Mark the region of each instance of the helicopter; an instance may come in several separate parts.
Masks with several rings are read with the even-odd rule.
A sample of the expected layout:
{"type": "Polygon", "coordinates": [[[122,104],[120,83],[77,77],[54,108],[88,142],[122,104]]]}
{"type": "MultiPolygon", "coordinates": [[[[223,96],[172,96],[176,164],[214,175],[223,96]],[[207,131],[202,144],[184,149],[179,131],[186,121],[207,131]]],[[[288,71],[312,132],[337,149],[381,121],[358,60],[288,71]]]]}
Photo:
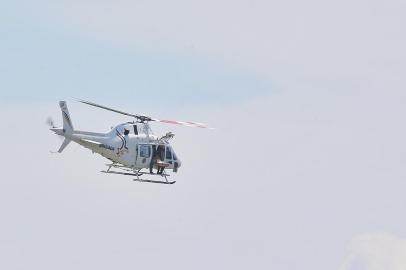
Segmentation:
{"type": "Polygon", "coordinates": [[[127,122],[119,124],[112,128],[109,132],[101,133],[75,130],[72,123],[66,101],[60,101],[59,105],[62,112],[63,127],[56,127],[49,117],[47,121],[52,132],[64,138],[64,140],[58,151],[53,153],[61,153],[69,144],[72,141],[110,160],[112,163],[106,165],[108,169],[100,171],[103,173],[112,174],[118,174],[136,177],[134,181],[164,184],[173,184],[177,181],[168,181],[169,175],[167,171],[171,170],[177,173],[182,164],[169,142],[174,136],[173,132],[169,132],[164,135],[159,137],[153,133],[149,123],[152,122],[181,125],[191,127],[213,129],[202,123],[157,119],[141,114],[133,114],[103,106],[92,102],[78,99],[78,101],[84,104],[128,116],[135,119],[131,122],[127,122]],[[142,178],[143,175],[157,176],[165,179],[163,180],[142,178]],[[152,171],[156,169],[155,173],[152,171]]]}

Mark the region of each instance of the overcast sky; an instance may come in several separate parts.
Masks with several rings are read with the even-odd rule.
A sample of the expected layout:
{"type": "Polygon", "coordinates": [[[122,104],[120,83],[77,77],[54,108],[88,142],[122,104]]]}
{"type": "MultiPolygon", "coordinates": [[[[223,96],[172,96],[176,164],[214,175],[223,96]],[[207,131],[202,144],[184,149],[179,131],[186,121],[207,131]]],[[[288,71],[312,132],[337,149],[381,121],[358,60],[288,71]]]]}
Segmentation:
{"type": "Polygon", "coordinates": [[[406,5],[404,1],[202,1],[11,1],[0,3],[0,81],[1,161],[3,173],[0,182],[0,269],[282,269],[393,270],[406,269],[405,165],[406,153],[404,118],[406,111],[406,37],[404,33],[406,5]],[[156,133],[175,132],[173,146],[182,163],[179,173],[172,177],[178,182],[172,186],[135,183],[128,177],[100,174],[106,160],[75,144],[70,144],[61,155],[53,155],[48,151],[58,149],[61,141],[49,132],[44,120],[51,114],[57,124],[61,122],[58,100],[67,100],[74,128],[84,130],[107,131],[112,126],[129,119],[73,102],[73,97],[86,99],[134,113],[146,113],[152,116],[211,123],[215,130],[208,130],[152,125],[156,133]]]}

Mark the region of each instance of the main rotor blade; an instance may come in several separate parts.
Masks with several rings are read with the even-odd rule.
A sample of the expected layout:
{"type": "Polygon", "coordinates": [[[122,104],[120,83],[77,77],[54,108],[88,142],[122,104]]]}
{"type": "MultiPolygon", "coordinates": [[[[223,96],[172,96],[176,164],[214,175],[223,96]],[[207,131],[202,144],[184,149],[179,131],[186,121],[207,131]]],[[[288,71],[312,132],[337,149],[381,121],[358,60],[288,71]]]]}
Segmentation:
{"type": "Polygon", "coordinates": [[[163,119],[156,119],[143,115],[132,114],[114,109],[101,105],[88,101],[78,99],[78,101],[85,104],[103,109],[121,114],[128,116],[133,117],[141,121],[141,122],[154,121],[162,123],[171,124],[181,125],[191,127],[205,128],[212,129],[205,124],[196,122],[182,121],[163,119]]]}
{"type": "Polygon", "coordinates": [[[194,122],[189,122],[173,120],[161,119],[153,119],[154,121],[169,124],[173,124],[186,126],[191,127],[205,128],[212,129],[214,128],[208,127],[208,125],[207,124],[194,122]]]}
{"type": "Polygon", "coordinates": [[[104,106],[91,102],[79,99],[78,101],[85,104],[96,107],[121,114],[139,119],[143,121],[152,121],[152,119],[151,118],[147,116],[141,115],[132,114],[114,109],[104,106]]]}

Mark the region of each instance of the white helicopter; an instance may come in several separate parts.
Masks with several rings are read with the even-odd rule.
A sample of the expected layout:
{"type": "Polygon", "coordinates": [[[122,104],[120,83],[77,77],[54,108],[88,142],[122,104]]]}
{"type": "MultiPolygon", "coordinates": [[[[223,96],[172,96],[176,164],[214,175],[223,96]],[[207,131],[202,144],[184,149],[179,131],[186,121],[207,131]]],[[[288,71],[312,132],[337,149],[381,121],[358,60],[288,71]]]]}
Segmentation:
{"type": "Polygon", "coordinates": [[[60,101],[59,104],[62,111],[63,127],[58,128],[54,126],[53,121],[48,118],[48,123],[51,127],[50,130],[65,138],[57,153],[61,153],[71,141],[73,141],[110,160],[112,164],[105,164],[109,167],[102,173],[108,173],[135,176],[135,181],[166,184],[173,184],[177,181],[168,181],[169,174],[165,171],[171,169],[176,173],[182,164],[168,141],[174,137],[173,133],[169,132],[165,135],[161,137],[154,135],[149,125],[151,121],[202,128],[209,128],[207,125],[202,123],[155,119],[148,116],[128,113],[93,103],[88,101],[78,100],[79,102],[135,118],[133,122],[119,124],[110,131],[106,133],[100,133],[74,130],[69,112],[65,101],[60,101]],[[139,178],[145,174],[163,177],[165,181],[139,178]],[[114,171],[110,169],[113,167],[122,171],[114,171]],[[157,172],[153,173],[154,168],[157,172]]]}

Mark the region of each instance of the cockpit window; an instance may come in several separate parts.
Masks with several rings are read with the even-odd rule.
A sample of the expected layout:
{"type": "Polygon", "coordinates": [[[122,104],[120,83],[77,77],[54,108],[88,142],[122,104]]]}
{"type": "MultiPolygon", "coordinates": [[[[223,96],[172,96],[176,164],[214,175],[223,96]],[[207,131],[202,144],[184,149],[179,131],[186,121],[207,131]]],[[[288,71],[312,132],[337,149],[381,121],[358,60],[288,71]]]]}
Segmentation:
{"type": "Polygon", "coordinates": [[[168,147],[166,147],[166,159],[172,160],[172,153],[170,148],[168,147]]]}

